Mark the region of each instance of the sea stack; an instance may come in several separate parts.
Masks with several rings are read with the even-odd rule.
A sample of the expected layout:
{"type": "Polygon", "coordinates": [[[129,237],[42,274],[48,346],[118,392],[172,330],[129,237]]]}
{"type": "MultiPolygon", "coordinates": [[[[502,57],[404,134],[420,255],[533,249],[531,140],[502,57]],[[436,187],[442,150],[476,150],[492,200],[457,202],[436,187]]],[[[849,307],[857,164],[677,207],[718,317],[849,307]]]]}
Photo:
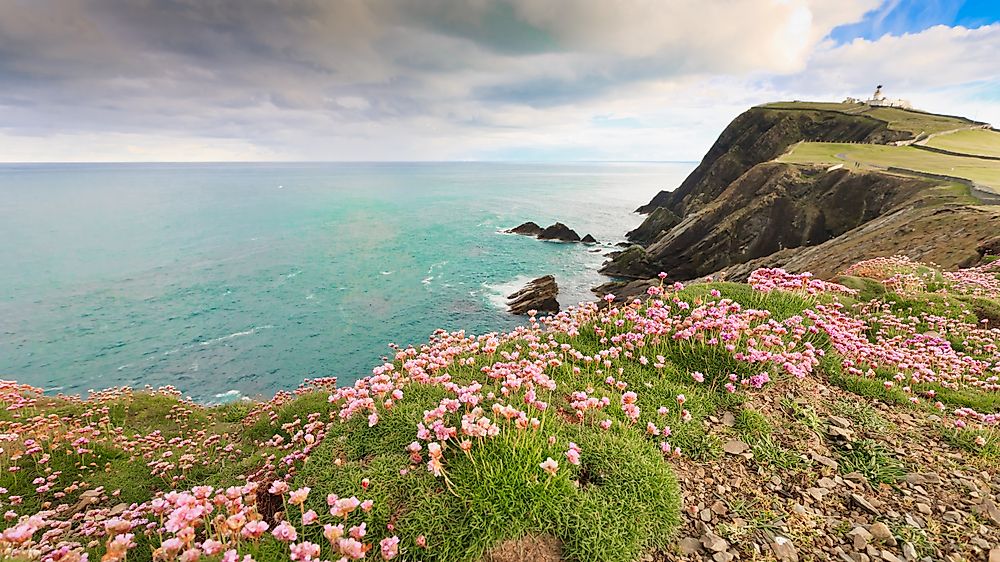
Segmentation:
{"type": "Polygon", "coordinates": [[[558,222],[544,229],[538,236],[539,239],[546,240],[556,240],[570,242],[579,242],[581,239],[579,235],[574,231],[561,222],[558,222]]]}
{"type": "Polygon", "coordinates": [[[508,303],[509,312],[521,315],[527,314],[529,310],[534,310],[540,313],[555,313],[559,311],[559,304],[556,298],[558,291],[558,286],[553,275],[547,275],[530,281],[524,288],[508,296],[508,303]]]}
{"type": "Polygon", "coordinates": [[[543,232],[543,229],[537,224],[531,221],[528,221],[514,228],[508,230],[505,232],[516,234],[531,236],[537,236],[543,232]]]}

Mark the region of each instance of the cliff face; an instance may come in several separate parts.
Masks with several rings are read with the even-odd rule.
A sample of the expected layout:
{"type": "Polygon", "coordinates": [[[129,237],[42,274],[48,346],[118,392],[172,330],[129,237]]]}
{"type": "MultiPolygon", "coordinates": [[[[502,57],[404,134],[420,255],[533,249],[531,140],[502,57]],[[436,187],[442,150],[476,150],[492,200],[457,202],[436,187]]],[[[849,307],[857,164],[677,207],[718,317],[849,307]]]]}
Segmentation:
{"type": "Polygon", "coordinates": [[[649,279],[662,270],[676,280],[689,280],[719,272],[724,278],[743,281],[748,272],[758,267],[778,267],[830,277],[849,264],[869,257],[899,254],[953,268],[970,264],[976,257],[976,247],[1000,226],[1000,206],[977,206],[958,184],[949,180],[858,169],[778,163],[773,160],[797,142],[849,142],[882,144],[912,138],[913,133],[889,128],[886,122],[871,117],[827,110],[756,107],[740,115],[724,131],[700,164],[674,192],[661,192],[638,211],[650,214],[641,226],[626,235],[635,245],[605,264],[601,271],[610,276],[636,280],[649,279]]]}
{"type": "Polygon", "coordinates": [[[858,116],[829,111],[773,109],[757,107],[742,113],[727,127],[707,153],[700,164],[675,191],[660,191],[647,205],[637,209],[641,213],[649,213],[657,207],[664,207],[681,216],[713,200],[730,184],[755,165],[776,158],[795,142],[804,141],[884,143],[910,138],[910,134],[902,131],[888,130],[886,122],[865,116],[858,116]]]}
{"type": "Polygon", "coordinates": [[[730,184],[709,203],[690,213],[676,226],[665,232],[643,250],[636,248],[621,255],[605,267],[604,272],[610,275],[629,278],[645,278],[666,270],[673,279],[690,279],[707,275],[726,267],[763,257],[788,248],[817,245],[839,236],[900,206],[934,184],[925,180],[872,173],[852,173],[845,169],[833,170],[768,162],[755,166],[730,184]]]}

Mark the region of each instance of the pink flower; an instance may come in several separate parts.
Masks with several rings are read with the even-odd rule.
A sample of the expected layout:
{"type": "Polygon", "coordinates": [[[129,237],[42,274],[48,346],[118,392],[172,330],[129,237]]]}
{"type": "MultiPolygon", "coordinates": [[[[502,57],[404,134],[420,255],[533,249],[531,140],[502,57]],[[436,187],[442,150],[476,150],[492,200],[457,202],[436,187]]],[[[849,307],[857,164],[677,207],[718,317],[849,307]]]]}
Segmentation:
{"type": "Polygon", "coordinates": [[[212,539],[207,539],[202,543],[202,548],[205,554],[209,556],[213,556],[221,552],[224,545],[220,542],[212,539]]]}
{"type": "Polygon", "coordinates": [[[331,508],[330,513],[335,517],[341,517],[346,519],[361,503],[357,498],[353,496],[349,498],[343,498],[336,500],[331,508]]]}
{"type": "Polygon", "coordinates": [[[569,444],[569,448],[566,453],[567,461],[571,464],[576,465],[580,465],[580,450],[576,443],[570,442],[569,444]]]}
{"type": "Polygon", "coordinates": [[[332,545],[336,543],[344,534],[344,529],[343,525],[336,525],[336,526],[327,524],[324,527],[323,535],[332,545]]]}
{"type": "Polygon", "coordinates": [[[351,538],[343,538],[338,541],[338,548],[341,554],[349,559],[360,559],[365,557],[365,548],[363,543],[351,538]]]}
{"type": "Polygon", "coordinates": [[[349,531],[350,536],[358,540],[360,540],[366,536],[367,532],[366,527],[366,523],[361,523],[360,525],[351,527],[349,531]]]}
{"type": "Polygon", "coordinates": [[[289,503],[293,505],[299,505],[303,504],[306,500],[310,491],[310,487],[303,487],[292,492],[289,496],[289,503]]]}
{"type": "Polygon", "coordinates": [[[551,476],[555,475],[558,470],[558,462],[549,457],[539,465],[545,472],[551,476]]]}
{"type": "Polygon", "coordinates": [[[397,536],[393,536],[380,540],[380,546],[382,555],[385,560],[393,560],[398,554],[400,540],[397,536]]]}
{"type": "Polygon", "coordinates": [[[272,532],[273,536],[280,541],[287,542],[295,541],[297,537],[296,529],[286,521],[282,521],[272,532]]]}
{"type": "Polygon", "coordinates": [[[302,524],[305,526],[310,525],[316,522],[318,518],[318,514],[313,510],[309,510],[302,514],[302,524]]]}
{"type": "Polygon", "coordinates": [[[320,555],[320,546],[314,543],[303,541],[305,542],[290,545],[290,558],[294,561],[298,561],[309,562],[320,555]]]}
{"type": "Polygon", "coordinates": [[[281,480],[275,480],[269,488],[269,492],[274,495],[282,495],[288,492],[289,488],[288,484],[281,480]]]}
{"type": "Polygon", "coordinates": [[[262,520],[257,521],[250,521],[242,529],[241,533],[244,537],[252,539],[257,539],[265,533],[269,527],[269,524],[262,520]]]}
{"type": "Polygon", "coordinates": [[[238,554],[236,550],[230,549],[224,553],[222,558],[222,562],[237,562],[239,558],[238,559],[238,554]]]}
{"type": "Polygon", "coordinates": [[[171,554],[175,554],[180,551],[183,546],[183,542],[178,538],[174,537],[165,540],[162,542],[161,547],[166,553],[171,554]]]}
{"type": "Polygon", "coordinates": [[[416,542],[417,546],[421,548],[425,548],[427,547],[426,538],[425,536],[421,534],[416,538],[416,542]]]}

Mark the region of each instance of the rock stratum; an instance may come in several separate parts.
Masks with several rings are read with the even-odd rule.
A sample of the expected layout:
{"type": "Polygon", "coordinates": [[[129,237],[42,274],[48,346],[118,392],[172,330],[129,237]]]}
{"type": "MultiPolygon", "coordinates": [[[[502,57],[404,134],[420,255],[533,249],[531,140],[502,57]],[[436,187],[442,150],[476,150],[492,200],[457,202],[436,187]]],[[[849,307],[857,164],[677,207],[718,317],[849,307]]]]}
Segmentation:
{"type": "Polygon", "coordinates": [[[539,313],[558,313],[560,309],[557,298],[558,292],[558,285],[553,275],[547,275],[531,281],[523,288],[508,296],[508,308],[510,313],[521,315],[527,314],[533,310],[539,313]]]}
{"type": "MultiPolygon", "coordinates": [[[[644,280],[664,271],[677,280],[691,280],[714,274],[725,280],[744,280],[749,272],[761,267],[781,267],[794,272],[809,271],[821,277],[831,278],[845,267],[867,257],[899,255],[952,268],[979,263],[978,246],[1000,230],[1000,206],[986,204],[997,201],[991,188],[967,179],[901,168],[891,160],[897,150],[910,159],[932,153],[917,150],[929,136],[923,128],[982,129],[982,124],[960,118],[909,111],[874,112],[868,106],[831,104],[777,104],[752,108],[736,118],[720,136],[697,167],[675,191],[662,191],[636,212],[648,214],[643,224],[626,235],[633,245],[612,257],[601,273],[628,280],[644,280]],[[860,159],[838,151],[866,154],[860,159]]],[[[989,174],[993,165],[1000,171],[1000,162],[958,154],[955,158],[964,165],[971,161],[989,174]]],[[[596,289],[598,293],[625,286],[621,283],[596,289]]]]}

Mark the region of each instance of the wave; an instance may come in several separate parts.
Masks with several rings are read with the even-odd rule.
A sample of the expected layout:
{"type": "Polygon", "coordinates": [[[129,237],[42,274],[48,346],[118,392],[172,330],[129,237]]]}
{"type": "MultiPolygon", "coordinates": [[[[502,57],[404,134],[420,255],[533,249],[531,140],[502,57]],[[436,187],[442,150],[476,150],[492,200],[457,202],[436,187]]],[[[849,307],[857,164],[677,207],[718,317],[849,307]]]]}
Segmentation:
{"type": "Polygon", "coordinates": [[[529,282],[535,278],[527,275],[518,275],[517,277],[505,282],[492,284],[483,282],[482,287],[485,289],[484,294],[491,305],[500,310],[507,311],[507,296],[521,289],[529,282]]]}
{"type": "Polygon", "coordinates": [[[273,325],[265,325],[263,326],[257,326],[253,327],[248,330],[242,331],[200,342],[200,345],[205,346],[224,341],[253,334],[260,330],[271,329],[273,325]]]}

